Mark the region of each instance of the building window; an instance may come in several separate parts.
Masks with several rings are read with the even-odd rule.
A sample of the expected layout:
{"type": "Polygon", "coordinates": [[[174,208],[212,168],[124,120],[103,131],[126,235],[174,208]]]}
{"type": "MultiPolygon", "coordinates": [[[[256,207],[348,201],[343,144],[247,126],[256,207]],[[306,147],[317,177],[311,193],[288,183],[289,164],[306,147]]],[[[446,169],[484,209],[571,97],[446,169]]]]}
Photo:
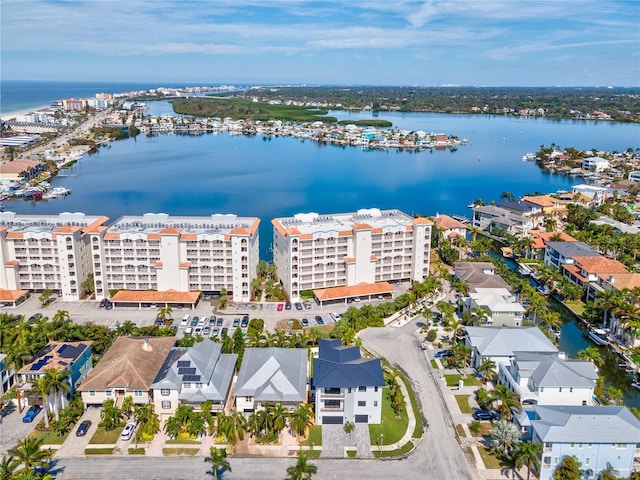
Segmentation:
{"type": "Polygon", "coordinates": [[[378,392],[378,386],[375,386],[374,388],[374,392],[378,392]]]}
{"type": "Polygon", "coordinates": [[[143,395],[143,391],[141,390],[134,390],[134,397],[142,397],[143,395]]]}
{"type": "Polygon", "coordinates": [[[170,389],[161,389],[161,394],[162,396],[166,396],[170,395],[170,389]]]}
{"type": "Polygon", "coordinates": [[[545,466],[550,466],[551,462],[551,457],[544,457],[544,459],[543,461],[545,466]]]}
{"type": "Polygon", "coordinates": [[[167,400],[163,401],[162,402],[162,409],[170,409],[171,407],[171,401],[165,401],[167,400]]]}
{"type": "Polygon", "coordinates": [[[339,408],[341,407],[341,403],[340,400],[325,400],[324,403],[325,408],[339,408]]]}
{"type": "Polygon", "coordinates": [[[570,446],[570,448],[574,448],[575,444],[573,443],[571,443],[570,446]]]}
{"type": "Polygon", "coordinates": [[[183,384],[183,388],[188,389],[192,388],[191,387],[191,383],[189,382],[184,382],[183,384]]]}
{"type": "Polygon", "coordinates": [[[196,383],[196,388],[201,389],[203,388],[203,383],[196,383]]]}
{"type": "Polygon", "coordinates": [[[251,396],[246,396],[245,399],[246,402],[251,402],[253,401],[251,396]]]}
{"type": "Polygon", "coordinates": [[[373,404],[374,407],[377,407],[378,405],[378,401],[374,401],[373,404]]]}
{"type": "Polygon", "coordinates": [[[366,401],[358,401],[358,407],[366,407],[366,401]]]}
{"type": "Polygon", "coordinates": [[[106,397],[111,397],[112,395],[112,391],[110,390],[106,390],[105,393],[106,397]]]}
{"type": "Polygon", "coordinates": [[[95,397],[96,395],[96,391],[94,390],[90,390],[89,392],[89,396],[91,397],[95,397]]]}
{"type": "Polygon", "coordinates": [[[554,465],[557,465],[559,461],[558,457],[554,457],[554,465]]]}
{"type": "Polygon", "coordinates": [[[540,392],[543,392],[544,391],[544,387],[540,387],[540,392]]]}
{"type": "Polygon", "coordinates": [[[366,392],[367,388],[366,386],[359,386],[358,388],[359,392],[366,392]]]}
{"type": "Polygon", "coordinates": [[[584,465],[589,465],[590,461],[590,458],[588,457],[587,456],[584,460],[584,465]]]}

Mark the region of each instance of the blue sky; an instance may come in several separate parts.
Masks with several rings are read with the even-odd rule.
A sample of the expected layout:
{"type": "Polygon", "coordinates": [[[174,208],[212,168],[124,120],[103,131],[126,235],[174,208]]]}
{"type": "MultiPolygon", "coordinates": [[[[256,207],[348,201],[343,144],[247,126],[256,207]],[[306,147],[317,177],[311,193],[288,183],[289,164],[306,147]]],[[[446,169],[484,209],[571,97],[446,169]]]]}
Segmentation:
{"type": "Polygon", "coordinates": [[[640,1],[570,0],[379,1],[225,0],[169,1],[103,0],[1,0],[1,75],[3,79],[50,80],[143,81],[199,83],[318,84],[551,86],[570,85],[593,86],[640,86],[640,1]]]}

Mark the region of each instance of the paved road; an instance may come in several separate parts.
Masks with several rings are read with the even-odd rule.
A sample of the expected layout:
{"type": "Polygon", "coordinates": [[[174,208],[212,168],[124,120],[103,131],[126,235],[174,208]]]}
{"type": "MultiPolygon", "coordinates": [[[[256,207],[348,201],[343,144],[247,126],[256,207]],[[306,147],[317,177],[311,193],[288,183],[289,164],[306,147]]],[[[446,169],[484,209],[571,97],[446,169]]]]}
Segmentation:
{"type": "MultiPolygon", "coordinates": [[[[319,467],[314,479],[355,479],[390,478],[401,480],[442,480],[447,479],[470,480],[474,477],[456,439],[453,428],[449,423],[435,383],[430,375],[426,357],[412,334],[416,327],[414,321],[401,328],[370,329],[360,333],[364,346],[383,355],[392,363],[401,364],[413,383],[427,416],[429,427],[425,439],[411,456],[402,460],[314,459],[310,462],[319,467]]],[[[91,457],[86,459],[72,458],[60,458],[56,467],[60,470],[57,479],[67,480],[85,479],[90,471],[92,480],[133,479],[200,479],[211,478],[207,473],[207,466],[201,457],[178,458],[160,457],[91,457]]],[[[224,474],[226,480],[255,479],[282,479],[286,477],[286,468],[295,463],[294,459],[276,458],[240,458],[230,457],[230,463],[234,472],[224,474]]]]}

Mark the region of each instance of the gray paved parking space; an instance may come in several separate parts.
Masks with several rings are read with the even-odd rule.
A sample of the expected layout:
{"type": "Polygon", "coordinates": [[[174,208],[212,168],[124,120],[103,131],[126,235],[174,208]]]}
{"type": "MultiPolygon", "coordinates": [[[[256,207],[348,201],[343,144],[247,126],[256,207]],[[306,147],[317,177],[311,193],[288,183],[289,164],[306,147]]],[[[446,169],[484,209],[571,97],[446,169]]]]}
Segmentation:
{"type": "Polygon", "coordinates": [[[25,438],[43,418],[43,414],[41,411],[31,423],[22,423],[22,416],[24,415],[19,413],[17,407],[11,407],[10,412],[4,415],[0,422],[0,454],[4,454],[10,449],[16,446],[19,440],[25,438]]]}
{"type": "Polygon", "coordinates": [[[90,408],[86,410],[56,454],[57,457],[65,457],[84,456],[84,451],[92,437],[95,433],[98,427],[98,423],[100,422],[100,408],[90,408]],[[76,431],[81,422],[85,420],[90,420],[92,423],[89,429],[85,435],[81,437],[76,436],[76,431]]]}

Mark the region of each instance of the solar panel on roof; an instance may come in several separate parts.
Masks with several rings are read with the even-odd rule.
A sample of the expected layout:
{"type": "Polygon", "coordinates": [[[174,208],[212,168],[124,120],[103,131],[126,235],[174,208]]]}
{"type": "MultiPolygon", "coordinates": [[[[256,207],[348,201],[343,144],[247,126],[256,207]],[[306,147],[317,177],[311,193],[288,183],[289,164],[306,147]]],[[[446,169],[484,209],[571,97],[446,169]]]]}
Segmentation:
{"type": "Polygon", "coordinates": [[[196,368],[194,367],[183,367],[178,369],[178,374],[180,375],[184,375],[195,374],[196,372],[196,368]]]}
{"type": "Polygon", "coordinates": [[[184,375],[182,379],[184,383],[185,382],[199,382],[201,378],[201,375],[184,375]]]}
{"type": "Polygon", "coordinates": [[[190,361],[188,360],[185,361],[183,360],[179,361],[177,363],[178,368],[183,367],[189,367],[190,365],[190,361]]]}

